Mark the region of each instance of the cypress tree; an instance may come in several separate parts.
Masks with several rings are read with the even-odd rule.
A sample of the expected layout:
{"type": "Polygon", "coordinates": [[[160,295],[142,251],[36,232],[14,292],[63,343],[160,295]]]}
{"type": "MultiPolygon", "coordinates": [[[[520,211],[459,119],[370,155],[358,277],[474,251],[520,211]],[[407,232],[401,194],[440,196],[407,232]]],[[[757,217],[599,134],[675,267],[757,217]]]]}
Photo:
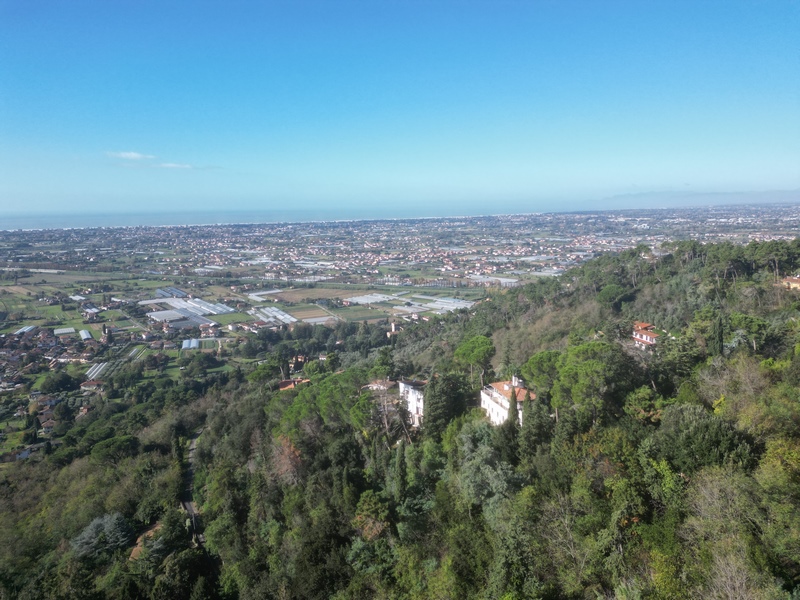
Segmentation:
{"type": "Polygon", "coordinates": [[[425,389],[424,395],[423,418],[423,432],[438,442],[442,434],[452,419],[463,413],[466,409],[466,398],[464,382],[456,375],[451,374],[433,376],[425,389]]]}
{"type": "Polygon", "coordinates": [[[531,435],[530,424],[533,417],[533,403],[530,395],[530,391],[526,391],[523,404],[522,423],[520,430],[520,434],[518,438],[518,453],[521,460],[532,457],[535,454],[536,442],[535,438],[531,435]]]}
{"type": "Polygon", "coordinates": [[[518,463],[519,456],[518,452],[519,424],[519,414],[517,404],[517,394],[516,389],[512,385],[507,418],[497,430],[498,448],[502,460],[513,465],[518,463]]]}
{"type": "Polygon", "coordinates": [[[521,459],[532,459],[536,454],[539,446],[549,443],[552,437],[554,423],[550,415],[550,410],[545,399],[537,398],[534,402],[530,396],[530,391],[525,396],[523,408],[523,418],[519,438],[519,454],[521,459]]]}
{"type": "Polygon", "coordinates": [[[392,486],[392,492],[396,503],[401,503],[405,494],[406,482],[405,441],[401,439],[396,450],[392,472],[393,477],[392,486]]]}
{"type": "Polygon", "coordinates": [[[430,380],[425,389],[424,395],[423,416],[423,430],[426,436],[432,436],[437,442],[440,438],[449,421],[450,413],[448,409],[448,401],[444,390],[438,377],[434,376],[430,380]]]}
{"type": "Polygon", "coordinates": [[[721,312],[717,316],[717,317],[712,324],[708,342],[708,351],[709,355],[714,356],[723,354],[724,344],[724,326],[721,312]]]}

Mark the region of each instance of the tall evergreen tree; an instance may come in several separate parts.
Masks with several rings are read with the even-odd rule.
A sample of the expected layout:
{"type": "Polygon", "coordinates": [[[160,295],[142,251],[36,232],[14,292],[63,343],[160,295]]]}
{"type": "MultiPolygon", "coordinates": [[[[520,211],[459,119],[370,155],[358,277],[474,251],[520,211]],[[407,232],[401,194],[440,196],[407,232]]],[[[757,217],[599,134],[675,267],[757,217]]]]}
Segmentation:
{"type": "Polygon", "coordinates": [[[405,494],[406,484],[406,474],[405,443],[402,438],[398,444],[393,463],[391,489],[395,502],[401,503],[405,494]]]}
{"type": "Polygon", "coordinates": [[[468,386],[458,375],[452,374],[434,375],[425,389],[424,396],[423,419],[423,431],[429,436],[438,441],[451,420],[464,412],[466,408],[466,391],[468,386]]]}
{"type": "Polygon", "coordinates": [[[516,388],[512,386],[510,392],[509,407],[506,420],[500,426],[497,430],[497,445],[502,460],[513,465],[518,464],[519,413],[517,403],[517,392],[516,388]]]}
{"type": "Polygon", "coordinates": [[[724,326],[721,311],[712,324],[708,342],[708,351],[710,355],[715,356],[723,354],[724,344],[724,326]]]}
{"type": "Polygon", "coordinates": [[[509,340],[506,341],[500,368],[502,377],[510,379],[514,373],[515,369],[513,362],[511,348],[511,344],[509,340]]]}
{"type": "Polygon", "coordinates": [[[554,424],[553,420],[550,416],[550,411],[546,401],[537,397],[535,401],[531,399],[530,392],[527,392],[523,406],[523,417],[519,437],[519,455],[521,460],[529,460],[535,456],[539,447],[551,441],[554,424]]]}

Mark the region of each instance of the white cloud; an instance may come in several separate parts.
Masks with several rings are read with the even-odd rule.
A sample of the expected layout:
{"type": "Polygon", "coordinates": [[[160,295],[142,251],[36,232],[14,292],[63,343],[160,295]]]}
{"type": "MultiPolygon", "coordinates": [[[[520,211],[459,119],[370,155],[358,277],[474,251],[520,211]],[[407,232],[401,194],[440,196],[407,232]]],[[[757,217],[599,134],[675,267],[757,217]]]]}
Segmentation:
{"type": "Polygon", "coordinates": [[[193,168],[190,164],[167,163],[161,163],[155,166],[160,168],[175,169],[191,169],[193,168]]]}
{"type": "Polygon", "coordinates": [[[106,154],[111,157],[116,158],[128,160],[147,160],[157,158],[152,155],[148,155],[136,152],[130,151],[123,151],[121,152],[107,152],[106,154]]]}
{"type": "Polygon", "coordinates": [[[185,170],[206,170],[218,167],[197,167],[191,164],[172,162],[152,162],[159,157],[154,155],[144,154],[139,152],[129,151],[107,151],[106,155],[112,158],[122,159],[124,162],[118,164],[121,166],[139,168],[180,169],[185,170]]]}

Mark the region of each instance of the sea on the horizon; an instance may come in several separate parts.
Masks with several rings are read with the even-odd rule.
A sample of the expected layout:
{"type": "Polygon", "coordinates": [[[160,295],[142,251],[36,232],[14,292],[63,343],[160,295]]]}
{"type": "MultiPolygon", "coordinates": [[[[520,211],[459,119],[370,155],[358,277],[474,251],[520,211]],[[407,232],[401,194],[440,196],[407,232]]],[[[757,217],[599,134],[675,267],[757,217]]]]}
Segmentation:
{"type": "MultiPolygon", "coordinates": [[[[434,210],[418,211],[406,215],[390,212],[383,214],[373,210],[369,213],[342,210],[332,211],[202,211],[98,214],[98,213],[64,214],[0,215],[0,231],[59,229],[75,229],[109,227],[168,226],[191,226],[225,224],[297,223],[308,222],[411,219],[424,218],[447,218],[457,216],[477,216],[488,213],[465,211],[459,215],[434,210]]],[[[521,214],[523,211],[509,211],[502,214],[521,214]]],[[[542,212],[533,209],[526,212],[542,212]]]]}
{"type": "Polygon", "coordinates": [[[367,217],[333,215],[317,216],[304,212],[291,213],[287,212],[233,211],[187,211],[181,212],[117,213],[100,214],[96,213],[66,214],[41,214],[0,216],[0,230],[74,229],[108,227],[173,226],[254,223],[267,223],[362,219],[371,218],[367,217]]]}
{"type": "Polygon", "coordinates": [[[4,214],[0,210],[0,231],[51,229],[68,229],[112,227],[210,225],[217,224],[273,223],[374,220],[393,219],[444,218],[487,215],[629,210],[677,208],[695,208],[715,206],[783,204],[797,204],[800,200],[800,190],[794,191],[751,193],[690,194],[648,194],[619,196],[593,201],[464,203],[459,205],[432,203],[427,205],[377,204],[366,207],[346,207],[338,204],[312,208],[306,206],[292,210],[199,210],[129,213],[111,212],[107,213],[89,212],[63,214],[45,213],[18,213],[4,214]]]}

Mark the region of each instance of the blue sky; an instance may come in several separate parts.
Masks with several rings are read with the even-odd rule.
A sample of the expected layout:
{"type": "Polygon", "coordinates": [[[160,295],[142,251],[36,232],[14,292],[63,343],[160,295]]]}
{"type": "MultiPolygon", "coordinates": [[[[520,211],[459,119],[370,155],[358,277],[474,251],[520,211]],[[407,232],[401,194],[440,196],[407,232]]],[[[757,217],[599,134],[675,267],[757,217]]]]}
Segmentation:
{"type": "Polygon", "coordinates": [[[515,212],[603,206],[604,198],[625,193],[799,190],[800,186],[800,1],[657,1],[425,1],[404,0],[240,2],[97,0],[0,0],[0,214],[213,210],[302,211],[334,217],[515,212]]]}

